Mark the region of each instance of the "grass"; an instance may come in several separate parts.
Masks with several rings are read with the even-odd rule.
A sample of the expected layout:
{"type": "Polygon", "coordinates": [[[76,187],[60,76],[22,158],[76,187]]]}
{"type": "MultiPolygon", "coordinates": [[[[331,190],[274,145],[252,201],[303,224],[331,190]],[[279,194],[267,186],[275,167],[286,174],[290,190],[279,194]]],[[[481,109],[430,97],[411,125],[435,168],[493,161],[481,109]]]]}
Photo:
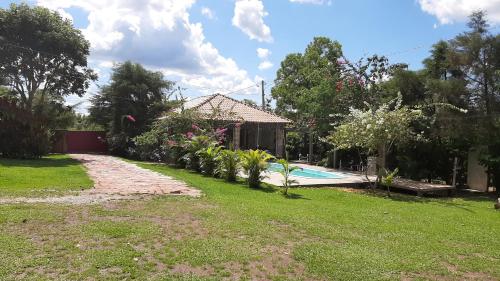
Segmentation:
{"type": "Polygon", "coordinates": [[[40,159],[32,160],[4,159],[0,157],[0,196],[31,196],[59,195],[69,191],[78,190],[91,187],[93,184],[87,175],[82,165],[77,161],[65,155],[51,155],[40,159]]]}
{"type": "Polygon", "coordinates": [[[493,210],[491,201],[481,197],[469,198],[435,199],[398,195],[390,199],[377,195],[324,188],[291,190],[293,196],[286,198],[269,186],[260,190],[247,188],[243,183],[233,184],[166,166],[142,163],[138,165],[183,180],[204,192],[203,198],[159,197],[149,200],[111,202],[99,205],[0,205],[0,279],[14,280],[19,279],[94,279],[107,280],[130,279],[169,280],[220,280],[225,278],[247,280],[460,280],[466,279],[487,280],[500,279],[500,240],[500,212],[493,210]]]}

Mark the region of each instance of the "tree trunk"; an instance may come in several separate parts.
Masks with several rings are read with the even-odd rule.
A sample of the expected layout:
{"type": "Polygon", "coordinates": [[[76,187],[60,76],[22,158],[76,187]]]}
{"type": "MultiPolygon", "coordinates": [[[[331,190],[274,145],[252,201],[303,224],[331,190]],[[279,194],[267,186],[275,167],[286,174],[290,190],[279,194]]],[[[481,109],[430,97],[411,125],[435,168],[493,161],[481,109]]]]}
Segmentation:
{"type": "Polygon", "coordinates": [[[385,146],[386,145],[380,145],[378,149],[377,154],[378,154],[376,167],[377,177],[376,184],[377,186],[380,184],[381,180],[381,176],[385,173],[386,165],[386,158],[387,150],[385,146]]]}

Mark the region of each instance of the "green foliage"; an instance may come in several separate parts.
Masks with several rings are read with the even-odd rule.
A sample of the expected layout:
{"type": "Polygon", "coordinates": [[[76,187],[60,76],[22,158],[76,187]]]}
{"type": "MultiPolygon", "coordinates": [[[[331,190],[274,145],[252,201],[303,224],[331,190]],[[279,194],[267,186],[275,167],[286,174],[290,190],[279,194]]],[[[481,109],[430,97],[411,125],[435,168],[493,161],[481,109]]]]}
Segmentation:
{"type": "Polygon", "coordinates": [[[217,166],[217,159],[222,148],[222,147],[215,144],[212,144],[207,147],[201,149],[196,152],[197,156],[199,157],[200,165],[201,172],[207,175],[213,176],[215,173],[217,166]]]}
{"type": "Polygon", "coordinates": [[[0,98],[0,157],[19,158],[38,158],[48,153],[50,148],[50,143],[51,133],[48,128],[46,120],[41,118],[36,118],[30,110],[22,109],[13,101],[8,99],[0,98]]]}
{"type": "Polygon", "coordinates": [[[173,104],[168,100],[172,92],[173,82],[165,80],[161,72],[154,72],[147,70],[139,64],[128,61],[114,66],[110,84],[102,87],[100,93],[91,99],[92,105],[89,110],[92,121],[102,126],[108,130],[108,138],[111,139],[109,146],[110,152],[120,155],[127,155],[133,144],[132,139],[150,129],[150,127],[161,114],[172,108],[173,104]]]}
{"type": "Polygon", "coordinates": [[[381,179],[381,183],[387,188],[387,193],[389,197],[390,195],[390,187],[392,186],[395,176],[398,174],[399,170],[398,168],[397,168],[392,171],[385,169],[385,175],[383,175],[381,179]]]}
{"type": "Polygon", "coordinates": [[[240,158],[240,154],[236,151],[225,149],[219,152],[217,159],[217,165],[216,174],[228,181],[232,182],[236,181],[238,173],[241,169],[240,158]]]}
{"type": "Polygon", "coordinates": [[[254,188],[258,188],[263,177],[262,172],[268,169],[268,162],[275,157],[262,150],[249,150],[247,151],[241,151],[240,154],[241,164],[243,171],[247,174],[249,187],[254,188]]]}
{"type": "Polygon", "coordinates": [[[141,160],[152,161],[167,161],[168,157],[168,150],[166,141],[162,137],[162,133],[155,129],[153,129],[138,136],[133,139],[134,144],[134,148],[132,154],[133,157],[141,160]]]}
{"type": "Polygon", "coordinates": [[[187,140],[186,140],[184,145],[186,153],[183,158],[186,163],[186,168],[196,171],[201,171],[200,162],[200,155],[198,152],[206,148],[214,145],[213,140],[209,136],[203,135],[197,135],[199,136],[194,136],[187,140]]]}
{"type": "Polygon", "coordinates": [[[332,124],[342,121],[343,117],[348,113],[351,107],[359,109],[364,108],[365,101],[377,106],[395,97],[397,92],[388,92],[382,87],[380,82],[392,76],[393,72],[405,66],[399,64],[391,65],[386,57],[376,55],[351,62],[343,55],[340,43],[325,37],[316,37],[307,47],[303,53],[296,53],[290,54],[282,61],[275,80],[275,85],[272,89],[272,96],[276,101],[277,112],[284,115],[293,120],[297,131],[303,136],[312,135],[308,142],[312,144],[314,154],[321,154],[332,149],[329,144],[322,141],[334,128],[332,124]]]}
{"type": "Polygon", "coordinates": [[[488,147],[480,151],[480,157],[479,161],[483,166],[487,167],[488,171],[492,176],[492,180],[493,184],[496,188],[497,198],[500,198],[500,188],[498,188],[500,185],[500,143],[497,139],[497,142],[489,145],[488,147]]]}
{"type": "Polygon", "coordinates": [[[12,93],[23,109],[32,110],[35,98],[39,96],[43,101],[48,94],[59,97],[75,94],[81,96],[86,92],[90,81],[97,78],[93,71],[87,66],[87,56],[89,55],[90,45],[79,29],[74,28],[71,21],[63,19],[58,13],[39,6],[30,7],[26,4],[12,4],[9,9],[0,9],[0,54],[0,77],[8,77],[8,84],[12,86],[12,93]]]}
{"type": "Polygon", "coordinates": [[[285,115],[298,123],[303,123],[306,128],[306,123],[311,119],[317,120],[318,131],[325,132],[330,129],[329,122],[323,118],[336,111],[340,96],[335,88],[336,82],[340,80],[341,74],[341,70],[337,61],[342,58],[342,51],[340,43],[336,42],[324,37],[316,37],[307,47],[303,54],[299,53],[290,54],[281,62],[281,66],[277,73],[276,84],[272,89],[272,96],[276,101],[277,111],[285,115]]]}
{"type": "Polygon", "coordinates": [[[290,166],[289,162],[284,159],[280,159],[276,162],[282,166],[282,168],[280,172],[283,177],[282,186],[283,190],[283,194],[288,197],[288,190],[294,183],[298,182],[290,178],[292,172],[301,168],[294,166],[290,166]]]}
{"type": "Polygon", "coordinates": [[[7,9],[0,9],[0,71],[1,85],[7,85],[8,89],[2,87],[0,95],[3,100],[10,102],[9,107],[18,108],[3,112],[3,121],[9,124],[0,124],[0,134],[4,140],[8,139],[11,143],[2,145],[0,154],[11,157],[39,157],[49,152],[50,148],[50,137],[54,129],[67,128],[72,124],[74,114],[73,109],[64,105],[64,97],[73,94],[81,96],[85,93],[91,81],[97,78],[91,69],[86,65],[90,47],[89,43],[78,29],[74,28],[71,22],[63,19],[59,14],[48,9],[37,6],[31,7],[26,4],[13,4],[7,9]]]}
{"type": "Polygon", "coordinates": [[[304,136],[298,132],[288,132],[286,138],[286,149],[287,155],[289,159],[297,159],[299,154],[304,148],[304,144],[303,140],[304,136]]]}
{"type": "Polygon", "coordinates": [[[104,127],[95,123],[91,118],[90,116],[76,113],[74,116],[74,118],[70,129],[72,130],[83,131],[103,131],[104,127]]]}

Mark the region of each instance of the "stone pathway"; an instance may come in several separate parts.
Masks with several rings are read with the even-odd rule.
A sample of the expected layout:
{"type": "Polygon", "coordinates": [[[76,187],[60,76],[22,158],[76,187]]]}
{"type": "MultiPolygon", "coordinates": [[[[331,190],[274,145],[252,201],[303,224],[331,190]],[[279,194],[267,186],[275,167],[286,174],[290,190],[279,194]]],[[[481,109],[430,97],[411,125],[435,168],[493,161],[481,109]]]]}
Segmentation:
{"type": "Polygon", "coordinates": [[[114,200],[141,199],[147,196],[160,195],[181,195],[197,197],[202,194],[199,190],[189,187],[183,182],[150,170],[142,168],[136,165],[112,156],[87,154],[70,154],[71,157],[82,162],[86,169],[88,174],[94,182],[94,187],[83,191],[76,195],[71,195],[59,197],[33,198],[24,197],[14,198],[0,198],[0,204],[21,203],[55,203],[78,204],[86,204],[99,203],[114,200]]]}
{"type": "Polygon", "coordinates": [[[134,164],[112,156],[87,154],[71,154],[70,156],[75,159],[81,161],[86,168],[89,175],[94,182],[94,188],[86,191],[91,194],[104,194],[135,195],[139,194],[154,195],[161,195],[168,194],[179,195],[200,196],[200,190],[189,187],[185,183],[172,178],[150,170],[142,168],[134,164]]]}

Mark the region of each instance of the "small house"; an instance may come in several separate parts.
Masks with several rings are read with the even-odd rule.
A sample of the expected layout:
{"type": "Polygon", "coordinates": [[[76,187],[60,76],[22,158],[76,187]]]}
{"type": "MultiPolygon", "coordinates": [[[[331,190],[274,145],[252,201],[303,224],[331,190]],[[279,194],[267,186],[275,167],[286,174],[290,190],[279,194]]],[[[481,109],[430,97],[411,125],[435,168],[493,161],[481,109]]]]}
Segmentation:
{"type": "Polygon", "coordinates": [[[183,106],[183,110],[195,110],[202,116],[231,124],[228,129],[228,140],[232,145],[234,149],[239,149],[243,150],[250,149],[258,149],[265,150],[279,157],[283,157],[285,153],[285,128],[291,121],[268,111],[252,106],[222,94],[215,94],[213,95],[199,97],[185,102],[183,106]]]}

